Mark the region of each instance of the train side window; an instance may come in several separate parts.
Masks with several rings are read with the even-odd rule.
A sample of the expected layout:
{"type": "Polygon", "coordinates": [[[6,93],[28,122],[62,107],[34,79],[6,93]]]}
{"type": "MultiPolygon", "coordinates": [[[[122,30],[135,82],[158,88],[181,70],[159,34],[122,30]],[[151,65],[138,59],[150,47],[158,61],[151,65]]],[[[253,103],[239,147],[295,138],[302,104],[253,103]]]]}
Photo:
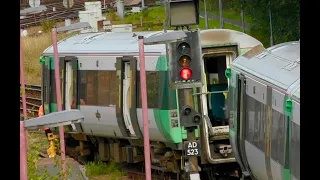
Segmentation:
{"type": "Polygon", "coordinates": [[[98,95],[97,90],[98,92],[97,84],[98,74],[96,70],[81,70],[80,72],[80,76],[79,91],[80,105],[93,105],[93,106],[97,105],[97,99],[98,95]]]}
{"type": "Polygon", "coordinates": [[[300,179],[300,126],[293,122],[291,122],[291,143],[290,151],[291,149],[290,158],[290,163],[291,161],[290,168],[291,170],[293,175],[297,178],[295,179],[300,179]]]}
{"type": "Polygon", "coordinates": [[[275,161],[279,162],[282,165],[284,165],[285,147],[285,116],[281,113],[273,109],[272,112],[272,116],[271,143],[271,158],[275,161]]]}
{"type": "Polygon", "coordinates": [[[262,151],[265,152],[265,147],[266,141],[265,143],[266,123],[267,120],[266,107],[267,109],[266,105],[263,104],[257,101],[260,105],[259,110],[259,117],[260,121],[259,128],[259,146],[262,151]]]}
{"type": "MultiPolygon", "coordinates": [[[[148,108],[158,108],[159,100],[159,72],[155,71],[147,71],[146,74],[147,95],[148,101],[148,108]]],[[[138,91],[137,91],[139,99],[137,108],[142,108],[141,99],[140,79],[140,71],[137,71],[137,87],[138,91]]]]}
{"type": "Polygon", "coordinates": [[[119,92],[119,87],[117,79],[116,71],[111,71],[110,74],[111,74],[110,77],[111,78],[109,84],[110,90],[109,97],[110,95],[110,100],[109,104],[114,105],[116,105],[118,100],[119,92]]]}
{"type": "Polygon", "coordinates": [[[250,142],[251,143],[253,143],[254,135],[254,130],[255,118],[255,114],[254,103],[251,103],[255,100],[252,97],[248,96],[246,96],[247,105],[246,118],[246,140],[250,142]]]}
{"type": "Polygon", "coordinates": [[[247,126],[246,139],[253,144],[262,151],[265,152],[265,127],[266,115],[265,110],[266,112],[266,105],[265,105],[253,98],[247,95],[246,97],[247,105],[247,126]]]}
{"type": "Polygon", "coordinates": [[[98,80],[97,84],[98,90],[98,94],[97,105],[100,106],[107,106],[107,107],[116,105],[118,96],[118,87],[116,79],[116,71],[109,71],[102,70],[98,71],[98,80]]]}
{"type": "Polygon", "coordinates": [[[279,150],[278,148],[279,157],[278,162],[282,165],[284,166],[285,158],[285,135],[286,137],[285,115],[284,115],[280,113],[279,122],[279,128],[278,132],[279,140],[278,138],[279,142],[279,150]]]}
{"type": "Polygon", "coordinates": [[[110,101],[110,84],[109,84],[111,79],[110,75],[111,75],[109,71],[98,71],[97,95],[98,96],[97,101],[97,106],[108,106],[110,101]]]}
{"type": "Polygon", "coordinates": [[[277,161],[278,157],[278,153],[277,155],[278,149],[278,139],[277,135],[278,129],[279,124],[278,126],[279,121],[275,118],[274,119],[274,114],[272,111],[272,117],[271,134],[271,147],[270,145],[271,153],[271,158],[275,161],[277,161]]]}
{"type": "Polygon", "coordinates": [[[79,94],[80,100],[80,104],[83,105],[101,106],[105,106],[107,107],[116,105],[118,96],[118,90],[119,86],[117,85],[116,76],[116,71],[110,71],[102,70],[98,71],[94,70],[81,70],[80,73],[79,94]]]}

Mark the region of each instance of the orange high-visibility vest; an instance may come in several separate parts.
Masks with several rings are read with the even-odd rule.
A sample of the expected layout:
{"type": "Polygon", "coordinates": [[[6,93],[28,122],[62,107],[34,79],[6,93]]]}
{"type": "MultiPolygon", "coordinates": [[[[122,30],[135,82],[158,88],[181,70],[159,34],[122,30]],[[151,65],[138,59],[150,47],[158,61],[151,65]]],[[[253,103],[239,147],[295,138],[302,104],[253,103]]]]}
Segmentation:
{"type": "MultiPolygon", "coordinates": [[[[44,115],[43,111],[43,107],[42,104],[39,108],[38,115],[40,117],[44,115]]],[[[49,130],[49,128],[44,128],[44,130],[49,130]]]]}
{"type": "Polygon", "coordinates": [[[43,111],[43,107],[42,104],[39,108],[38,113],[38,117],[40,117],[44,115],[43,111]]]}

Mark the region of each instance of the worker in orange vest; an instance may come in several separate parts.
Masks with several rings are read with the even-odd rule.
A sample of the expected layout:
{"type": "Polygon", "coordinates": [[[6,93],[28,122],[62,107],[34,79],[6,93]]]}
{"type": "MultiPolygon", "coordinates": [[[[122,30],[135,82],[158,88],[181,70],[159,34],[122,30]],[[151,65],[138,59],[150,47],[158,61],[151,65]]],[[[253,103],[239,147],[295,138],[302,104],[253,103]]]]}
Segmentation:
{"type": "MultiPolygon", "coordinates": [[[[38,117],[40,117],[44,115],[43,110],[43,106],[42,104],[39,108],[38,115],[38,117]]],[[[48,137],[48,133],[52,133],[53,132],[49,129],[51,128],[44,128],[46,136],[48,137]]]]}

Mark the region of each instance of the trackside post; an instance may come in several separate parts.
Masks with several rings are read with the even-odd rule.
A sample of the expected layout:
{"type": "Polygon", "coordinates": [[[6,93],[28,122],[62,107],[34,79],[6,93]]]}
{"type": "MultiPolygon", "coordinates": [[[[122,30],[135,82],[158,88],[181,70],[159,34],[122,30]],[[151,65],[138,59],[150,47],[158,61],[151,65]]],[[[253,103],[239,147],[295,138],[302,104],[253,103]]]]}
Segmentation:
{"type": "MultiPolygon", "coordinates": [[[[59,66],[58,48],[57,45],[57,32],[56,28],[53,28],[52,31],[53,44],[54,58],[55,76],[56,87],[57,105],[58,112],[61,111],[62,111],[62,107],[61,90],[59,66]]],[[[59,128],[60,144],[61,159],[62,163],[62,167],[64,175],[64,178],[66,175],[66,163],[65,159],[66,159],[65,155],[65,151],[64,132],[64,128],[62,124],[59,128]]]]}
{"type": "MultiPolygon", "coordinates": [[[[27,136],[26,138],[27,133],[25,132],[27,132],[24,127],[24,118],[21,118],[20,125],[20,180],[28,180],[27,169],[27,136]]],[[[22,96],[23,112],[25,119],[27,115],[26,102],[25,88],[24,71],[24,67],[22,46],[21,37],[21,32],[20,35],[20,80],[22,91],[22,96]]]]}
{"type": "Polygon", "coordinates": [[[26,142],[25,127],[24,120],[25,119],[21,118],[20,125],[20,180],[28,180],[27,165],[27,153],[26,142]]]}
{"type": "Polygon", "coordinates": [[[139,42],[139,49],[140,79],[141,92],[142,108],[142,113],[143,121],[144,127],[143,125],[144,133],[144,150],[145,168],[146,180],[151,180],[151,169],[150,150],[149,131],[149,127],[147,99],[146,80],[145,64],[144,45],[144,37],[142,36],[138,36],[139,42]]]}

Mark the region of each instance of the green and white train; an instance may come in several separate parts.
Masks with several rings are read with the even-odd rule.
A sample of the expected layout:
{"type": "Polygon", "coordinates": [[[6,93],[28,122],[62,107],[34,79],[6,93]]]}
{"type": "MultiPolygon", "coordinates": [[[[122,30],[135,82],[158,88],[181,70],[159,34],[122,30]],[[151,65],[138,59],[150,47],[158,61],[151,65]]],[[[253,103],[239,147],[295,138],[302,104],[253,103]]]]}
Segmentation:
{"type": "Polygon", "coordinates": [[[230,106],[230,116],[229,120],[231,144],[237,160],[245,174],[250,175],[255,179],[262,180],[278,180],[285,179],[300,180],[300,41],[295,42],[289,42],[276,45],[264,50],[258,47],[252,49],[235,60],[227,74],[230,78],[229,94],[230,106]]]}
{"type": "MultiPolygon", "coordinates": [[[[154,32],[115,33],[111,32],[79,34],[63,40],[58,43],[58,47],[60,66],[63,109],[79,108],[85,117],[83,123],[65,127],[67,149],[67,153],[75,157],[99,159],[105,161],[113,160],[117,162],[139,163],[144,161],[143,146],[143,128],[139,76],[139,65],[138,36],[150,37],[163,33],[162,31],[154,32]]],[[[227,29],[213,29],[200,31],[205,78],[203,87],[194,89],[194,93],[202,94],[194,97],[196,108],[205,119],[209,117],[210,121],[204,121],[196,130],[197,137],[201,142],[201,157],[199,157],[202,178],[211,179],[226,176],[243,177],[242,171],[260,178],[259,173],[265,174],[260,169],[257,176],[251,163],[245,163],[251,158],[242,159],[243,147],[239,149],[238,130],[235,126],[239,120],[235,119],[230,118],[231,128],[229,137],[229,122],[227,100],[216,100],[216,96],[206,93],[222,89],[228,89],[229,83],[233,83],[236,73],[239,69],[229,70],[232,62],[240,55],[251,53],[257,50],[264,50],[260,42],[247,34],[227,29]],[[230,80],[225,76],[225,72],[231,74],[230,80]],[[240,160],[240,165],[236,162],[240,160]]],[[[186,165],[183,150],[183,143],[186,139],[186,132],[179,122],[179,113],[184,98],[183,93],[169,88],[168,75],[168,64],[165,44],[145,46],[145,52],[147,80],[148,112],[152,168],[166,172],[184,174],[186,165]]],[[[42,93],[43,105],[45,114],[57,111],[54,71],[53,47],[48,47],[40,59],[42,66],[42,93]]],[[[234,106],[232,98],[239,98],[233,94],[238,86],[230,85],[232,93],[224,96],[231,100],[229,105],[234,118],[234,106]]]]}

